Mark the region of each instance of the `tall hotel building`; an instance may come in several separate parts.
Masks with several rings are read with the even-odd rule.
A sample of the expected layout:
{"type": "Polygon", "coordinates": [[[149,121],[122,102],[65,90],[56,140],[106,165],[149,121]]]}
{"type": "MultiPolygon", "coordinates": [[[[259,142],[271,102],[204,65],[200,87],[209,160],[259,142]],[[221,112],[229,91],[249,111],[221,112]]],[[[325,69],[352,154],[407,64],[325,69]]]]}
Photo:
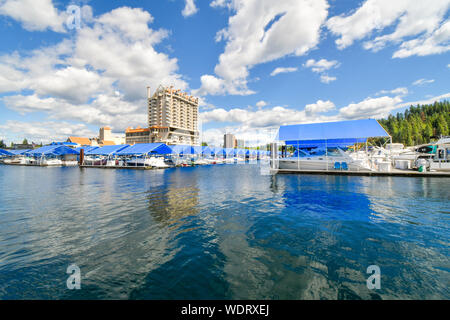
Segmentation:
{"type": "Polygon", "coordinates": [[[147,143],[160,142],[168,144],[178,144],[199,145],[198,116],[198,99],[171,87],[164,87],[160,86],[152,96],[149,87],[147,87],[148,107],[148,128],[144,129],[139,128],[126,130],[127,144],[140,143],[147,143]]]}

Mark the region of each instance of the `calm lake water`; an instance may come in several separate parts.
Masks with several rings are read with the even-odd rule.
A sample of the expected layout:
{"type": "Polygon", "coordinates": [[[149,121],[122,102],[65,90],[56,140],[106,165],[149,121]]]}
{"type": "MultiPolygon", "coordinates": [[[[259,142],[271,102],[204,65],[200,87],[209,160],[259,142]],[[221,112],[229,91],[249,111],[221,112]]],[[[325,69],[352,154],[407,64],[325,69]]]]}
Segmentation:
{"type": "Polygon", "coordinates": [[[146,171],[0,166],[0,299],[309,299],[449,299],[450,267],[449,257],[450,233],[450,178],[357,177],[306,175],[261,175],[259,166],[242,164],[146,171]],[[70,290],[66,288],[67,266],[75,264],[81,269],[81,290],[70,290]],[[367,269],[372,264],[381,268],[381,290],[369,290],[366,285],[367,269]]]}

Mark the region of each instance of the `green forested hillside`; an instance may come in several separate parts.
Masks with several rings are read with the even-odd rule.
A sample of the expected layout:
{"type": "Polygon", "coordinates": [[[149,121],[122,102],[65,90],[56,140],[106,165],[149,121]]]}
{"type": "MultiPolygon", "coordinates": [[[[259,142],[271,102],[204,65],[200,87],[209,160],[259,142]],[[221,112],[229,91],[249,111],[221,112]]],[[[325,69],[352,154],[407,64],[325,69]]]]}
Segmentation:
{"type": "Polygon", "coordinates": [[[393,142],[397,142],[402,143],[406,146],[416,145],[430,142],[430,140],[436,139],[443,135],[450,135],[450,105],[449,101],[444,101],[442,102],[436,102],[430,105],[422,105],[412,106],[404,111],[403,113],[399,113],[395,116],[391,115],[386,119],[379,120],[379,122],[388,132],[392,136],[393,142]]]}

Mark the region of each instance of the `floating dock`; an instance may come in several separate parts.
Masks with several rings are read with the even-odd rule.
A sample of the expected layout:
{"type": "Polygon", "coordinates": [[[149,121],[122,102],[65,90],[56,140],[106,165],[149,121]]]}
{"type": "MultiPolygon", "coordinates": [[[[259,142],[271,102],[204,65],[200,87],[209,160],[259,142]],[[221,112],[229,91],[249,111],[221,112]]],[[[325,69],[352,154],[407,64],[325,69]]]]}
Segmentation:
{"type": "MultiPolygon", "coordinates": [[[[151,170],[158,169],[158,168],[146,166],[114,166],[96,165],[81,165],[78,167],[83,168],[89,168],[108,169],[123,169],[142,170],[151,170]]],[[[160,169],[164,169],[166,168],[162,168],[160,169]]]]}
{"type": "Polygon", "coordinates": [[[421,172],[410,170],[393,170],[389,172],[367,171],[334,170],[302,170],[280,169],[271,169],[272,172],[282,174],[308,174],[331,175],[335,175],[358,176],[392,176],[415,177],[445,177],[450,178],[450,172],[435,172],[431,171],[425,172],[421,172]]]}

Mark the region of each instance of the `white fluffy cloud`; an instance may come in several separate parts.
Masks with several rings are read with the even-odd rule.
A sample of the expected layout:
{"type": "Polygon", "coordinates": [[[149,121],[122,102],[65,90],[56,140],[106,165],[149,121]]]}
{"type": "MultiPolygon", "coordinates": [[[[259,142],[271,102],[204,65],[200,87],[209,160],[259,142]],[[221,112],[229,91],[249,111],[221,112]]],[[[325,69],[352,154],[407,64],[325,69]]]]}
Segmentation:
{"type": "Polygon", "coordinates": [[[98,135],[98,132],[93,132],[84,124],[77,124],[65,122],[56,122],[52,121],[38,122],[26,122],[9,120],[4,124],[0,125],[0,135],[1,135],[11,141],[22,141],[22,139],[27,138],[29,142],[41,143],[49,143],[53,141],[62,141],[66,140],[68,136],[75,136],[94,137],[98,135]]]}
{"type": "Polygon", "coordinates": [[[294,67],[277,67],[272,71],[270,75],[273,76],[277,75],[281,73],[287,73],[294,72],[298,70],[298,68],[294,67]]]}
{"type": "Polygon", "coordinates": [[[320,74],[320,81],[327,84],[329,83],[337,80],[337,78],[324,73],[324,72],[333,68],[337,68],[340,66],[339,62],[335,60],[329,61],[325,59],[322,59],[317,61],[313,59],[310,59],[306,61],[306,62],[303,66],[306,68],[311,68],[312,71],[320,74]]]}
{"type": "Polygon", "coordinates": [[[355,11],[350,14],[332,17],[327,22],[327,28],[339,38],[335,41],[339,49],[343,49],[353,44],[354,41],[364,39],[375,33],[379,34],[388,27],[394,26],[394,32],[377,36],[364,43],[364,48],[377,51],[383,48],[388,44],[402,44],[392,57],[403,58],[413,55],[426,55],[440,53],[450,50],[449,42],[450,38],[449,21],[443,22],[450,6],[450,2],[446,0],[431,0],[427,1],[405,0],[367,0],[355,11]]]}
{"type": "Polygon", "coordinates": [[[336,108],[334,103],[328,100],[329,101],[325,101],[319,100],[314,104],[309,104],[305,106],[305,110],[307,114],[314,114],[318,113],[327,112],[335,109],[336,108]]]}
{"type": "Polygon", "coordinates": [[[65,32],[64,24],[67,18],[66,12],[59,12],[53,5],[51,0],[0,0],[0,15],[8,16],[22,23],[23,27],[27,30],[32,31],[42,31],[49,29],[58,32],[65,32]]]}
{"type": "Polygon", "coordinates": [[[92,23],[83,26],[71,39],[67,39],[54,46],[41,48],[30,52],[9,54],[0,57],[0,92],[10,94],[2,99],[6,106],[21,113],[44,112],[51,118],[66,120],[74,120],[96,125],[109,125],[119,132],[129,126],[146,125],[146,86],[149,85],[154,91],[159,84],[174,85],[184,90],[188,85],[177,72],[177,60],[155,50],[155,45],[159,44],[169,33],[165,30],[155,30],[148,27],[154,19],[149,13],[141,9],[122,7],[92,19],[92,23]]]}
{"type": "Polygon", "coordinates": [[[253,93],[247,87],[247,78],[252,67],[258,64],[275,60],[290,54],[300,56],[305,54],[317,45],[320,39],[320,28],[328,13],[328,3],[324,0],[287,0],[283,1],[271,0],[236,0],[232,1],[213,1],[212,6],[229,6],[236,13],[229,18],[228,27],[218,32],[216,37],[217,41],[226,40],[225,51],[219,56],[219,62],[215,68],[215,75],[201,76],[202,87],[196,93],[201,94],[222,94],[227,93],[234,94],[238,93],[245,94],[253,93]]]}
{"type": "Polygon", "coordinates": [[[330,61],[323,59],[316,61],[313,59],[309,59],[304,65],[304,67],[309,68],[311,68],[312,71],[317,73],[321,73],[332,68],[337,68],[339,65],[338,61],[334,60],[330,61]]]}
{"type": "Polygon", "coordinates": [[[259,100],[256,104],[256,107],[261,108],[265,107],[267,104],[268,103],[262,100],[260,102],[259,100]]]}
{"type": "Polygon", "coordinates": [[[405,87],[401,87],[391,90],[382,90],[376,93],[376,95],[381,95],[392,94],[400,96],[404,96],[408,94],[409,92],[409,90],[405,87]]]}
{"type": "Polygon", "coordinates": [[[182,14],[184,17],[188,17],[194,15],[196,12],[197,14],[198,9],[195,4],[194,0],[185,0],[185,6],[182,12],[182,14]]]}
{"type": "Polygon", "coordinates": [[[423,79],[419,79],[414,82],[413,81],[413,85],[417,86],[421,86],[427,84],[433,83],[436,80],[432,79],[427,79],[421,78],[423,79]]]}
{"type": "Polygon", "coordinates": [[[325,101],[319,100],[315,103],[306,105],[303,110],[278,106],[261,110],[252,111],[247,109],[237,108],[226,110],[222,108],[218,108],[201,114],[203,123],[214,122],[235,123],[240,125],[235,127],[250,129],[272,127],[289,124],[315,122],[325,122],[354,119],[375,118],[384,118],[392,111],[409,105],[424,104],[442,100],[450,97],[450,92],[424,101],[404,102],[400,95],[392,97],[388,96],[373,98],[369,97],[357,103],[351,103],[337,110],[335,104],[331,101],[325,101]],[[329,113],[335,111],[333,115],[329,113]]]}
{"type": "Polygon", "coordinates": [[[320,81],[327,84],[337,80],[337,78],[335,77],[324,74],[323,73],[320,77],[320,81]]]}
{"type": "Polygon", "coordinates": [[[397,106],[402,100],[400,96],[394,97],[383,96],[379,98],[368,98],[358,103],[352,103],[347,106],[340,109],[339,114],[342,118],[347,119],[375,118],[381,118],[385,117],[393,110],[397,109],[399,107],[397,106]]]}

